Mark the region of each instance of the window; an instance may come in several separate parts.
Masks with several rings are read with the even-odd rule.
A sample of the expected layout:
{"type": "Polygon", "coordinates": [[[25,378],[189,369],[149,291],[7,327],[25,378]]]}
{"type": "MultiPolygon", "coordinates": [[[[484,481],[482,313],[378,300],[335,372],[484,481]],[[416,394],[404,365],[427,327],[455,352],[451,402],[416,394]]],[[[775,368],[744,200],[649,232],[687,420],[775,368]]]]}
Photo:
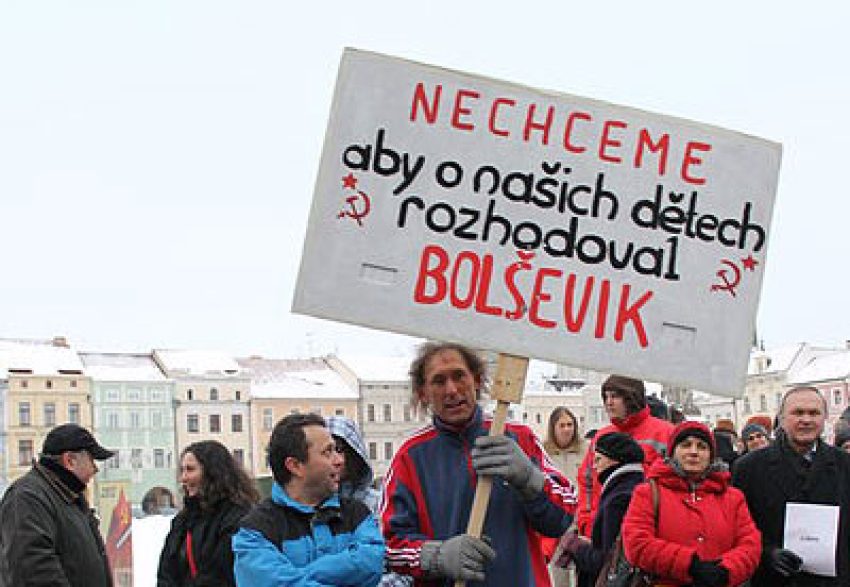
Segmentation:
{"type": "Polygon", "coordinates": [[[233,414],[231,418],[231,431],[235,433],[241,433],[243,430],[243,423],[241,414],[233,414]]]}
{"type": "Polygon", "coordinates": [[[322,409],[323,408],[314,406],[310,408],[309,412],[316,415],[322,415],[322,409]]]}
{"type": "Polygon", "coordinates": [[[186,399],[189,400],[193,400],[194,398],[194,393],[192,389],[187,389],[186,394],[186,399]]]}
{"type": "Polygon", "coordinates": [[[142,420],[140,412],[136,411],[131,411],[129,415],[129,422],[130,428],[134,429],[138,429],[142,427],[142,420]]]}
{"type": "Polygon", "coordinates": [[[234,460],[235,460],[242,466],[244,466],[245,462],[244,461],[244,450],[242,449],[235,449],[233,450],[233,454],[234,460]]]}
{"type": "Polygon", "coordinates": [[[523,422],[527,422],[528,420],[528,414],[527,412],[523,412],[522,418],[523,422]]]}
{"type": "Polygon", "coordinates": [[[236,401],[240,401],[241,399],[241,391],[237,390],[235,392],[235,399],[236,401]]]}
{"type": "Polygon", "coordinates": [[[538,412],[535,417],[535,420],[537,424],[542,424],[542,415],[538,412]]]}
{"type": "Polygon", "coordinates": [[[164,390],[157,388],[151,389],[150,393],[150,397],[152,401],[163,401],[165,397],[165,393],[164,390]]]}
{"type": "Polygon", "coordinates": [[[782,393],[780,392],[776,392],[775,395],[775,404],[778,412],[778,409],[781,404],[782,397],[782,393]]]}
{"type": "Polygon", "coordinates": [[[763,411],[761,412],[767,411],[767,399],[765,394],[760,394],[759,399],[760,411],[763,411]]]}
{"type": "Polygon", "coordinates": [[[56,408],[55,403],[50,402],[44,405],[44,425],[51,427],[55,426],[56,422],[56,408]]]}
{"type": "Polygon", "coordinates": [[[273,426],[273,408],[264,408],[262,413],[263,423],[263,428],[266,432],[272,430],[273,426]]]}
{"type": "Polygon", "coordinates": [[[72,378],[69,383],[71,388],[76,388],[77,386],[77,380],[73,380],[72,378]]]}
{"type": "Polygon", "coordinates": [[[384,404],[383,407],[383,420],[386,422],[391,422],[392,420],[392,408],[391,404],[384,404]]]}
{"type": "Polygon", "coordinates": [[[143,467],[143,453],[142,449],[138,448],[132,448],[131,451],[131,459],[130,464],[133,469],[139,469],[143,467]]]}
{"type": "Polygon", "coordinates": [[[191,433],[199,433],[199,416],[196,414],[187,414],[187,431],[191,433]]]}
{"type": "Polygon", "coordinates": [[[128,401],[141,401],[141,390],[137,388],[132,388],[127,391],[127,397],[128,401]]]}
{"type": "Polygon", "coordinates": [[[117,402],[120,398],[120,394],[118,389],[107,389],[105,392],[105,397],[106,401],[113,402],[117,402]]]}
{"type": "Polygon", "coordinates": [[[117,488],[113,486],[114,487],[105,487],[101,488],[101,497],[108,499],[115,499],[117,496],[117,488]]]}
{"type": "Polygon", "coordinates": [[[165,453],[164,449],[159,448],[153,450],[154,466],[156,468],[165,468],[165,453]]]}
{"type": "Polygon", "coordinates": [[[218,414],[210,414],[209,417],[209,431],[212,433],[221,433],[221,416],[218,414]]]}
{"type": "Polygon", "coordinates": [[[161,428],[163,425],[163,416],[162,412],[158,410],[155,410],[150,413],[151,424],[151,428],[161,428]]]}
{"type": "Polygon", "coordinates": [[[48,379],[48,380],[45,381],[45,388],[47,389],[51,389],[53,388],[53,384],[52,381],[48,379]]]}
{"type": "Polygon", "coordinates": [[[104,469],[119,469],[121,460],[120,457],[120,451],[116,449],[113,450],[114,454],[112,458],[107,459],[104,463],[104,469]]]}
{"type": "Polygon", "coordinates": [[[120,427],[119,417],[118,413],[114,411],[109,411],[105,413],[106,428],[116,429],[120,427]]]}
{"type": "Polygon", "coordinates": [[[20,402],[18,406],[19,416],[19,426],[31,426],[31,407],[29,402],[20,402]]]}
{"type": "Polygon", "coordinates": [[[385,442],[384,445],[384,460],[388,460],[392,459],[393,453],[393,443],[391,442],[385,442]]]}
{"type": "Polygon", "coordinates": [[[368,404],[367,407],[367,421],[370,422],[375,422],[375,406],[372,404],[368,404]]]}
{"type": "Polygon", "coordinates": [[[68,419],[70,423],[80,424],[80,403],[70,403],[68,406],[68,419]]]}
{"type": "Polygon", "coordinates": [[[210,388],[209,397],[210,401],[218,401],[219,399],[219,392],[217,388],[213,387],[214,388],[210,388]]]}
{"type": "Polygon", "coordinates": [[[838,388],[834,389],[833,390],[833,402],[836,406],[841,404],[841,390],[838,388]]]}
{"type": "Polygon", "coordinates": [[[18,445],[18,465],[25,466],[30,464],[34,457],[33,446],[33,442],[30,438],[25,440],[19,440],[18,445]]]}
{"type": "Polygon", "coordinates": [[[336,408],[334,412],[336,416],[345,416],[345,412],[344,408],[336,408]]]}
{"type": "Polygon", "coordinates": [[[377,459],[377,443],[375,442],[369,442],[368,444],[369,458],[370,460],[374,460],[377,459]]]}
{"type": "Polygon", "coordinates": [[[411,406],[406,404],[403,408],[403,418],[405,422],[410,422],[411,420],[411,406]]]}
{"type": "Polygon", "coordinates": [[[744,396],[743,400],[744,404],[743,409],[744,414],[747,414],[751,413],[751,408],[749,396],[744,396]]]}
{"type": "Polygon", "coordinates": [[[28,388],[28,380],[21,380],[20,382],[20,386],[23,390],[24,389],[28,388]]]}

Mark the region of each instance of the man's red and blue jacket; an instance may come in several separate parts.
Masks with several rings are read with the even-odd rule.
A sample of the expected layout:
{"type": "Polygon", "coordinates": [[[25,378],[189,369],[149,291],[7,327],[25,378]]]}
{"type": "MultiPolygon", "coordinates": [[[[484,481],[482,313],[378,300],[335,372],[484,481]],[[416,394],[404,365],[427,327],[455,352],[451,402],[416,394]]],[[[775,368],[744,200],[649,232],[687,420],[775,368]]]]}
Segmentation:
{"type": "MultiPolygon", "coordinates": [[[[489,434],[492,418],[484,415],[479,407],[470,423],[461,430],[452,429],[435,417],[431,424],[407,439],[394,456],[385,480],[381,516],[382,527],[387,544],[387,562],[390,570],[414,576],[417,585],[451,585],[447,579],[433,580],[424,573],[420,563],[421,546],[424,541],[445,540],[466,531],[478,479],[471,462],[470,452],[476,437],[489,434]]],[[[518,492],[498,477],[494,480],[483,532],[491,541],[497,556],[485,569],[485,583],[467,582],[469,586],[477,585],[513,587],[551,585],[539,535],[558,537],[571,525],[576,505],[574,490],[567,480],[547,458],[540,442],[531,429],[521,424],[508,423],[504,433],[513,438],[535,465],[541,468],[545,477],[543,490],[532,499],[524,501],[518,492]]]]}

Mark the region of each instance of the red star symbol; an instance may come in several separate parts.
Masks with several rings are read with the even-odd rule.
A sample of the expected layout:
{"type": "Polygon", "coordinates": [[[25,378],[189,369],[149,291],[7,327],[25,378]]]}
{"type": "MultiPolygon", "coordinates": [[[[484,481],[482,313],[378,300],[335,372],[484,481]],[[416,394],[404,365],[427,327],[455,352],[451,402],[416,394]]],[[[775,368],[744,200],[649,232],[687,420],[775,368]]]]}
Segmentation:
{"type": "Polygon", "coordinates": [[[750,271],[755,271],[755,266],[760,263],[750,255],[747,258],[741,259],[744,268],[750,271]]]}
{"type": "Polygon", "coordinates": [[[349,189],[356,189],[357,180],[353,174],[349,173],[348,175],[342,178],[344,188],[349,189]]]}

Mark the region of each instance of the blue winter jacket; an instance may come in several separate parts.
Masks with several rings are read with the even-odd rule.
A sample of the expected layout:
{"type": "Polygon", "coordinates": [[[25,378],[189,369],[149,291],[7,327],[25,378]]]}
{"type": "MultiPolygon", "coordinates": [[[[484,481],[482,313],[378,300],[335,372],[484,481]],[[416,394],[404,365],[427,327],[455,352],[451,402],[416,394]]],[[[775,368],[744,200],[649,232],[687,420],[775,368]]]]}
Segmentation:
{"type": "Polygon", "coordinates": [[[232,540],[235,564],[234,569],[237,585],[241,587],[273,587],[285,586],[300,587],[333,586],[372,587],[381,579],[385,546],[376,522],[368,508],[357,500],[340,499],[335,494],[316,508],[293,501],[279,485],[274,483],[271,497],[258,505],[242,521],[232,540]]]}

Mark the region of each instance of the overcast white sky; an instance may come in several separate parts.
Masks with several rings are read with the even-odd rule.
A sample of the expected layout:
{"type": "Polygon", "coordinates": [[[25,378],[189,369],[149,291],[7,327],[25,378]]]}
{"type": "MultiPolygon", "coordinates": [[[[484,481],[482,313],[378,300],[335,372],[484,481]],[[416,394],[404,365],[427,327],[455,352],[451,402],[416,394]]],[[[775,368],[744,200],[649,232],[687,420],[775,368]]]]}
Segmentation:
{"type": "Polygon", "coordinates": [[[290,306],[339,57],[347,45],[493,77],[697,120],[781,142],[784,152],[758,321],[759,335],[769,347],[799,341],[837,345],[850,337],[850,314],[847,310],[850,196],[841,175],[848,167],[850,80],[846,74],[850,9],[844,1],[805,6],[797,2],[441,2],[290,2],[276,1],[5,2],[0,7],[0,337],[47,337],[60,333],[84,348],[196,347],[281,356],[336,351],[407,351],[409,339],[290,314],[290,306]]]}

